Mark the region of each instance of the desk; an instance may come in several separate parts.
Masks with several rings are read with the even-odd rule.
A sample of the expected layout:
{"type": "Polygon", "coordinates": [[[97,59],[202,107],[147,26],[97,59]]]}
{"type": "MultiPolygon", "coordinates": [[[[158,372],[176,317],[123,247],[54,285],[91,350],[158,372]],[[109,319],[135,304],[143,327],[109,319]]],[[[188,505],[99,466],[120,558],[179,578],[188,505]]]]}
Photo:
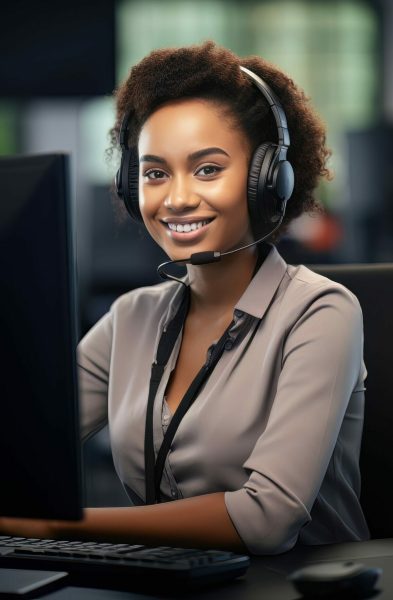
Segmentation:
{"type": "MultiPolygon", "coordinates": [[[[286,575],[295,569],[310,563],[324,561],[345,560],[350,559],[371,566],[377,566],[383,568],[383,573],[378,585],[381,592],[372,597],[381,600],[391,600],[393,596],[393,538],[379,540],[371,540],[366,542],[339,544],[315,547],[298,547],[283,555],[264,557],[252,557],[252,563],[245,577],[227,584],[193,592],[184,593],[180,597],[189,600],[215,600],[223,598],[227,600],[298,600],[299,596],[294,589],[291,583],[286,581],[286,575]]],[[[139,593],[69,586],[60,590],[40,596],[46,600],[161,600],[175,597],[157,593],[139,593]]]]}

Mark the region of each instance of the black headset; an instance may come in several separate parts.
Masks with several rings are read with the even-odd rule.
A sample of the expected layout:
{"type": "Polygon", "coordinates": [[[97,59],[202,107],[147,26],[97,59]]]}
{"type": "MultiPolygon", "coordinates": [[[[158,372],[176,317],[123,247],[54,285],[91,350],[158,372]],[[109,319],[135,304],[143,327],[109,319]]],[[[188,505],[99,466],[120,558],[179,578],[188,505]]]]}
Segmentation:
{"type": "MultiPolygon", "coordinates": [[[[257,75],[241,65],[240,69],[250,78],[266,99],[273,113],[277,127],[278,137],[278,143],[267,142],[262,144],[255,150],[251,160],[248,176],[247,199],[251,225],[254,230],[259,229],[261,225],[271,226],[280,223],[284,216],[287,202],[292,194],[294,186],[294,172],[291,164],[286,158],[290,142],[285,112],[280,102],[269,86],[257,75]]],[[[131,110],[123,116],[120,130],[119,139],[121,150],[121,163],[115,179],[116,192],[123,201],[128,212],[135,221],[142,221],[139,205],[139,160],[137,147],[128,147],[129,126],[131,110]]]]}

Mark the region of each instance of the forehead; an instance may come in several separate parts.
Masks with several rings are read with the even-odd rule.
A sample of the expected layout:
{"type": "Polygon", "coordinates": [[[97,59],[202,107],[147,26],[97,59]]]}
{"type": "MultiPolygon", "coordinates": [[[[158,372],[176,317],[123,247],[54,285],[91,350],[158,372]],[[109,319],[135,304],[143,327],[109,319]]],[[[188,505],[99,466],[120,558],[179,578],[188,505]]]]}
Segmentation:
{"type": "Polygon", "coordinates": [[[168,151],[175,146],[200,147],[204,145],[213,146],[222,145],[231,147],[240,145],[243,150],[248,147],[248,141],[242,130],[236,125],[235,118],[230,114],[226,105],[203,99],[191,98],[193,99],[183,99],[169,102],[161,106],[151,114],[142,127],[139,138],[139,150],[141,154],[153,146],[156,152],[160,148],[168,151]]]}

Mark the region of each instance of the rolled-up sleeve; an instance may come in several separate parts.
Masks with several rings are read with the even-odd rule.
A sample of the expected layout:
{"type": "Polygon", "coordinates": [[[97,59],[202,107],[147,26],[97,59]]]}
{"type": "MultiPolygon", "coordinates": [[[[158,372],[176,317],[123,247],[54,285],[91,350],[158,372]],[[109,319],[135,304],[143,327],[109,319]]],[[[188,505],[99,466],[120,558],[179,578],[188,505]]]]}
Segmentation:
{"type": "Polygon", "coordinates": [[[289,327],[282,346],[282,363],[273,404],[266,427],[243,466],[248,478],[241,489],[225,492],[225,501],[230,518],[249,551],[255,554],[273,554],[287,551],[296,543],[301,528],[310,521],[310,512],[319,491],[335,446],[349,400],[356,387],[362,363],[363,349],[363,327],[361,310],[357,299],[344,287],[327,285],[319,290],[289,327]]]}
{"type": "Polygon", "coordinates": [[[77,354],[79,389],[80,416],[81,436],[83,441],[98,431],[107,423],[108,415],[108,388],[111,348],[112,344],[112,324],[111,313],[108,313],[98,321],[94,327],[88,332],[78,345],[77,354]]]}

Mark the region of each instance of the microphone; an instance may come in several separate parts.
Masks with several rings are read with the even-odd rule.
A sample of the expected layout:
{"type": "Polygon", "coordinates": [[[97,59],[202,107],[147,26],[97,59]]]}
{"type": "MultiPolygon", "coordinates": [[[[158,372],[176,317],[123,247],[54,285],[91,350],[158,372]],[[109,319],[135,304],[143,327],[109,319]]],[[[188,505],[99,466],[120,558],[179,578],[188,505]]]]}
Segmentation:
{"type": "Polygon", "coordinates": [[[168,280],[172,280],[187,286],[182,280],[164,271],[165,267],[172,264],[177,264],[184,265],[188,264],[197,265],[202,265],[220,261],[223,256],[229,255],[246,249],[262,242],[273,234],[278,229],[282,222],[284,216],[281,216],[277,224],[276,222],[274,228],[262,237],[246,245],[225,252],[213,251],[204,251],[191,254],[189,258],[184,259],[170,260],[160,264],[157,268],[158,275],[163,279],[168,280]]]}

